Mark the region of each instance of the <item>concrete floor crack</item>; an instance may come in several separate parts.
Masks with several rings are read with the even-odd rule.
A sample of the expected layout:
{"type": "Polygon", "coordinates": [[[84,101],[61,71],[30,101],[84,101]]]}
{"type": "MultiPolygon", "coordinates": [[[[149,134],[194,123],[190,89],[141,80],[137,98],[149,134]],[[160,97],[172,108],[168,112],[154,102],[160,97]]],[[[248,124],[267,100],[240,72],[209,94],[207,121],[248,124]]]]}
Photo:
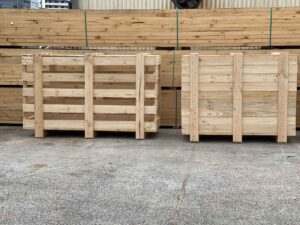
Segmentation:
{"type": "Polygon", "coordinates": [[[179,221],[180,213],[180,209],[183,201],[186,195],[186,187],[190,177],[190,174],[193,162],[194,152],[195,151],[193,151],[189,159],[188,164],[187,170],[186,170],[184,178],[182,184],[182,186],[179,193],[177,197],[176,203],[176,207],[173,215],[171,221],[170,225],[177,225],[179,221]]]}

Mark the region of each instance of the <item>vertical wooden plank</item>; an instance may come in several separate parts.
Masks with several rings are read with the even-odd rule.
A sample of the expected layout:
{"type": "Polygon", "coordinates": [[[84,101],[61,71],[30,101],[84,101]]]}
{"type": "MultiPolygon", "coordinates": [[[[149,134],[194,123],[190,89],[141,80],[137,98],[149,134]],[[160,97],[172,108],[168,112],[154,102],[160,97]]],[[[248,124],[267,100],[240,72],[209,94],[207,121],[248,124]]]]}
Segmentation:
{"type": "Polygon", "coordinates": [[[136,59],[136,139],[144,139],[145,137],[144,115],[145,89],[145,76],[144,78],[145,70],[145,54],[137,54],[136,59]]]}
{"type": "Polygon", "coordinates": [[[85,68],[85,118],[85,138],[94,138],[94,101],[93,103],[94,97],[94,84],[93,86],[94,78],[94,59],[92,54],[86,54],[85,57],[85,64],[84,62],[85,68]]]}
{"type": "Polygon", "coordinates": [[[155,122],[157,125],[158,128],[160,125],[160,114],[159,116],[160,108],[161,96],[160,85],[160,81],[159,74],[161,61],[160,63],[160,59],[161,60],[160,56],[156,56],[156,60],[155,73],[154,71],[156,79],[155,86],[154,88],[157,95],[156,100],[155,98],[156,113],[155,118],[155,122]]]}
{"type": "Polygon", "coordinates": [[[287,52],[283,52],[279,54],[278,65],[278,117],[277,121],[278,134],[277,139],[278,143],[286,143],[287,141],[288,127],[288,91],[289,79],[288,81],[289,75],[289,55],[287,52]]]}
{"type": "Polygon", "coordinates": [[[199,140],[199,63],[200,59],[199,58],[199,54],[195,53],[191,53],[193,54],[190,54],[190,141],[193,142],[198,142],[199,140]]]}
{"type": "MultiPolygon", "coordinates": [[[[24,81],[23,77],[24,75],[27,71],[27,65],[23,65],[23,61],[22,64],[22,78],[23,90],[28,87],[28,82],[26,81],[24,81]]],[[[28,97],[24,96],[24,93],[22,93],[23,101],[23,105],[28,103],[28,97]]],[[[22,112],[23,118],[23,125],[24,123],[26,113],[24,111],[22,112]]]]}
{"type": "Polygon", "coordinates": [[[44,127],[43,106],[43,60],[42,55],[38,54],[37,54],[35,55],[34,56],[34,96],[35,118],[34,122],[35,128],[35,137],[44,137],[44,127]]]}
{"type": "Polygon", "coordinates": [[[243,98],[242,100],[243,76],[243,53],[234,53],[236,54],[232,54],[233,58],[233,67],[234,71],[233,84],[233,118],[232,122],[233,130],[233,142],[240,143],[242,142],[242,128],[243,124],[242,117],[242,104],[243,98]]]}

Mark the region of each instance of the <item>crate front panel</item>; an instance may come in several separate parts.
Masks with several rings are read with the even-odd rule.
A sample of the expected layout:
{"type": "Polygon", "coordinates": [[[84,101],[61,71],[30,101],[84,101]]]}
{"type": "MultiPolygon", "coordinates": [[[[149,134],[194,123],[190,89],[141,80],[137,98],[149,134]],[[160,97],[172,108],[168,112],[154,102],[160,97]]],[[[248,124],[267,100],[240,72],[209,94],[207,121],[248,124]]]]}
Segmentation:
{"type": "MultiPolygon", "coordinates": [[[[278,99],[278,55],[243,55],[242,83],[242,125],[243,135],[277,135],[278,99]]],[[[234,76],[233,55],[223,56],[213,56],[199,56],[199,103],[199,135],[233,135],[233,80],[234,76]]],[[[297,79],[297,56],[289,56],[288,113],[288,135],[292,136],[296,135],[296,101],[297,79]]],[[[190,56],[183,56],[182,59],[182,122],[182,132],[185,136],[190,134],[190,56]]]]}
{"type": "MultiPolygon", "coordinates": [[[[136,85],[136,55],[114,56],[101,56],[93,56],[93,103],[94,131],[113,131],[136,132],[136,96],[137,92],[136,85]]],[[[43,56],[43,102],[44,130],[85,130],[85,89],[84,56],[43,56]]],[[[145,117],[145,132],[156,132],[158,127],[158,99],[159,95],[157,62],[157,58],[150,55],[145,57],[145,103],[144,107],[145,117]]],[[[31,55],[27,56],[23,56],[23,80],[24,84],[23,93],[24,101],[23,108],[24,116],[23,125],[25,129],[34,129],[35,110],[34,101],[34,56],[31,55]]]]}

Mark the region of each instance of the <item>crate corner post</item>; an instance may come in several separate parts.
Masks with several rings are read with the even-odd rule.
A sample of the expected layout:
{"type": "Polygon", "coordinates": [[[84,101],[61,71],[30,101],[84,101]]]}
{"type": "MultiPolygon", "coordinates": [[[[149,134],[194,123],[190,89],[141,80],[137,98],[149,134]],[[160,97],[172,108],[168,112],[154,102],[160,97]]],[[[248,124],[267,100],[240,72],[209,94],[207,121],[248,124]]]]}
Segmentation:
{"type": "Polygon", "coordinates": [[[288,52],[282,52],[276,55],[278,55],[278,100],[277,131],[278,131],[277,140],[278,143],[287,143],[288,141],[288,103],[289,81],[289,56],[288,52]]]}
{"type": "Polygon", "coordinates": [[[95,133],[94,128],[94,55],[89,53],[88,53],[86,54],[85,55],[84,61],[85,81],[85,131],[85,137],[86,139],[90,139],[94,138],[95,133]]]}
{"type": "Polygon", "coordinates": [[[33,59],[34,61],[34,107],[35,111],[34,118],[34,123],[35,137],[40,138],[44,137],[45,136],[44,125],[43,95],[43,56],[40,54],[35,54],[33,59]]]}
{"type": "Polygon", "coordinates": [[[233,142],[236,143],[242,143],[243,137],[243,111],[242,113],[243,105],[243,53],[232,53],[231,55],[233,58],[233,90],[232,94],[233,98],[233,111],[232,124],[233,142]]]}
{"type": "Polygon", "coordinates": [[[146,55],[142,53],[136,55],[136,138],[137,140],[141,140],[145,139],[145,114],[144,116],[145,110],[144,108],[145,104],[145,57],[146,55]]]}
{"type": "Polygon", "coordinates": [[[199,142],[199,64],[200,60],[199,55],[198,53],[191,53],[190,56],[190,119],[189,123],[190,129],[190,141],[193,142],[199,142]]]}

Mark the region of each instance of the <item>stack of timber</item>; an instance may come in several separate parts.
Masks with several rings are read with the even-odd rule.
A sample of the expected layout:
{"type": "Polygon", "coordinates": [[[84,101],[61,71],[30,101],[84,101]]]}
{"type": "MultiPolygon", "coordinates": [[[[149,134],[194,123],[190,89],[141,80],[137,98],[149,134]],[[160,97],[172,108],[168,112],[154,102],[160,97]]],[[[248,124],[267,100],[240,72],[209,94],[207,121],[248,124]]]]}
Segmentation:
{"type": "Polygon", "coordinates": [[[277,136],[278,142],[283,143],[287,142],[287,136],[296,136],[296,106],[297,84],[297,56],[283,52],[269,55],[243,55],[243,53],[237,53],[229,55],[201,55],[194,53],[189,55],[183,56],[182,75],[182,133],[185,135],[190,135],[190,141],[199,142],[199,135],[233,135],[233,142],[242,142],[243,135],[252,135],[277,136]]]}
{"type": "Polygon", "coordinates": [[[159,56],[143,53],[135,55],[106,55],[94,53],[88,53],[84,56],[80,55],[58,55],[40,54],[23,56],[22,63],[23,67],[23,79],[24,83],[23,92],[23,108],[24,116],[23,127],[26,129],[35,129],[35,137],[44,137],[44,130],[80,130],[85,131],[85,138],[94,138],[94,131],[110,131],[135,132],[137,139],[145,139],[145,132],[156,132],[159,126],[159,72],[160,58],[159,56]],[[70,71],[66,72],[67,67],[72,70],[77,67],[82,69],[82,73],[70,71]],[[126,73],[122,72],[125,67],[126,73]]]}
{"type": "Polygon", "coordinates": [[[100,11],[86,11],[76,10],[66,11],[44,10],[10,10],[4,9],[0,10],[0,46],[60,46],[91,47],[118,46],[141,47],[149,46],[156,47],[192,47],[197,46],[201,47],[230,46],[256,46],[260,47],[267,46],[295,46],[300,44],[300,34],[298,25],[300,21],[299,8],[278,8],[274,9],[262,8],[255,9],[212,9],[182,10],[178,11],[174,10],[100,11]]]}

